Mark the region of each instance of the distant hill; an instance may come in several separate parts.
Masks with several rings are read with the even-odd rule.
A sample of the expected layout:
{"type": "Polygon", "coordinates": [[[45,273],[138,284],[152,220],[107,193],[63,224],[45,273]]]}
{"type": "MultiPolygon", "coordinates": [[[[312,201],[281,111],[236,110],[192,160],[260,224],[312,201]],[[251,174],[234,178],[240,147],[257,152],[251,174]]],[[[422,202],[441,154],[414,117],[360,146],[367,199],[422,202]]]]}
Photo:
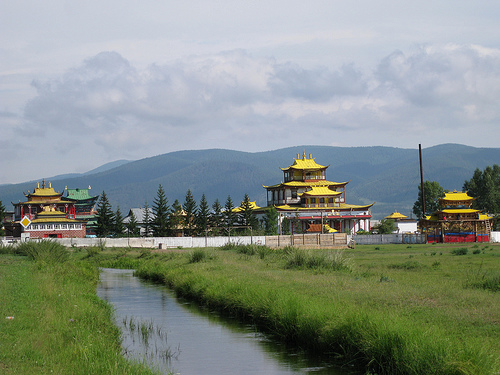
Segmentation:
{"type": "MultiPolygon", "coordinates": [[[[382,218],[395,210],[410,216],[413,204],[417,198],[418,186],[420,182],[418,149],[406,149],[387,147],[337,147],[305,145],[270,151],[253,153],[219,149],[180,151],[134,161],[117,161],[83,174],[46,178],[58,192],[66,187],[72,188],[92,186],[93,196],[105,191],[114,209],[119,205],[122,212],[126,214],[131,207],[142,207],[146,201],[152,206],[159,184],[163,186],[170,204],[176,199],[182,204],[187,190],[191,189],[196,201],[204,193],[210,205],[218,198],[222,206],[229,194],[235,204],[239,204],[246,192],[259,205],[266,205],[266,190],[261,186],[279,183],[284,178],[280,167],[286,167],[293,163],[293,158],[304,151],[314,157],[319,164],[330,166],[327,171],[327,180],[340,182],[349,181],[346,190],[346,202],[356,204],[376,203],[371,210],[374,218],[382,218]]],[[[500,164],[500,148],[477,148],[455,144],[445,144],[423,149],[424,180],[438,181],[444,189],[461,191],[464,181],[471,178],[476,168],[484,169],[487,165],[500,164]]],[[[23,192],[32,191],[35,186],[33,182],[0,186],[0,197],[7,209],[11,208],[9,203],[24,199],[23,192]]]]}

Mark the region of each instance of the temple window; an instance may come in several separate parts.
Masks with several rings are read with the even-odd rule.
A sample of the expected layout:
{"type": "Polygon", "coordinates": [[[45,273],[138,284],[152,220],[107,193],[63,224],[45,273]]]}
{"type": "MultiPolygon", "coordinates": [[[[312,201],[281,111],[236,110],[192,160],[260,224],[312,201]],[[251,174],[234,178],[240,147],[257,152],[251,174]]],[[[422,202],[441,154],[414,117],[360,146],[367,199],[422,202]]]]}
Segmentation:
{"type": "Polygon", "coordinates": [[[52,229],[52,224],[47,224],[46,227],[48,229],[52,229]]]}

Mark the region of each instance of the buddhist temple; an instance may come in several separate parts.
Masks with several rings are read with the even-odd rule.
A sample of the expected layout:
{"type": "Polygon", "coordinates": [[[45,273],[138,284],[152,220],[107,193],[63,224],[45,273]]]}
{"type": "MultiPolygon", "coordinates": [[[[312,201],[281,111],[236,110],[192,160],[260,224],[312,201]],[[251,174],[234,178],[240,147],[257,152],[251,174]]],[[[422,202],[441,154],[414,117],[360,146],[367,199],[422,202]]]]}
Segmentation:
{"type": "Polygon", "coordinates": [[[14,220],[10,229],[11,233],[16,237],[45,238],[85,237],[86,233],[86,224],[76,218],[76,208],[74,202],[69,201],[62,199],[62,193],[56,192],[49,181],[48,188],[43,180],[41,188],[39,182],[32,193],[24,194],[27,200],[23,202],[13,203],[14,209],[14,220]]]}
{"type": "Polygon", "coordinates": [[[263,186],[267,191],[267,205],[276,207],[280,218],[280,225],[286,217],[290,225],[291,234],[297,233],[316,232],[324,233],[337,231],[351,234],[361,230],[369,231],[371,215],[369,209],[374,203],[366,205],[354,205],[346,203],[346,186],[349,182],[336,182],[328,181],[326,177],[326,171],[328,167],[317,163],[310,153],[308,158],[304,151],[301,158],[298,153],[292,165],[282,169],[283,173],[283,181],[278,184],[269,186],[263,186]]]}
{"type": "Polygon", "coordinates": [[[61,197],[62,200],[74,203],[75,211],[75,219],[81,220],[86,222],[86,227],[87,235],[95,235],[95,229],[97,226],[97,212],[95,208],[99,195],[95,196],[90,196],[89,191],[91,188],[90,186],[87,188],[79,188],[71,189],[65,188],[66,196],[61,197]]]}
{"type": "Polygon", "coordinates": [[[445,197],[439,199],[440,209],[419,222],[422,230],[427,236],[427,241],[431,243],[436,242],[444,243],[447,242],[489,242],[489,238],[491,231],[491,221],[494,219],[478,210],[472,208],[472,204],[475,198],[471,197],[465,192],[457,192],[456,190],[450,193],[445,193],[445,197]]]}

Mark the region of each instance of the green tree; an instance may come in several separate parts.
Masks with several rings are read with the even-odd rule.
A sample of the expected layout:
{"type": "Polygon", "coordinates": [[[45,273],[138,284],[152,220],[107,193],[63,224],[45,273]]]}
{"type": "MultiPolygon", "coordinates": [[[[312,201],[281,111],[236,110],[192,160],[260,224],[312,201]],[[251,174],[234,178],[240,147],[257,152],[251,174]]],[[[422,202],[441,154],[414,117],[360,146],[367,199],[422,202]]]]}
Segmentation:
{"type": "Polygon", "coordinates": [[[122,237],[124,234],[125,230],[125,226],[123,220],[123,216],[119,207],[119,205],[114,215],[114,220],[113,235],[117,237],[122,237]]]}
{"type": "Polygon", "coordinates": [[[419,218],[429,215],[439,209],[439,198],[444,197],[445,190],[441,187],[439,183],[435,181],[424,181],[425,205],[425,213],[423,213],[422,200],[422,190],[420,184],[418,187],[418,200],[414,203],[413,208],[413,213],[419,218]]]}
{"type": "Polygon", "coordinates": [[[103,191],[100,198],[97,208],[97,220],[96,235],[99,237],[107,237],[113,233],[114,227],[114,215],[110,204],[105,192],[103,191]]]}
{"type": "Polygon", "coordinates": [[[279,215],[277,210],[274,206],[270,206],[265,213],[264,222],[265,234],[268,235],[277,235],[278,233],[278,221],[279,215]]]}
{"type": "Polygon", "coordinates": [[[145,237],[149,237],[152,232],[152,218],[150,212],[150,208],[149,208],[147,200],[146,199],[145,204],[143,210],[143,219],[144,235],[145,237]]]}
{"type": "Polygon", "coordinates": [[[160,184],[158,189],[156,198],[154,199],[152,209],[154,217],[153,216],[152,223],[153,235],[156,237],[164,237],[170,235],[170,223],[169,221],[170,211],[167,199],[163,188],[161,184],[160,184]]]}
{"type": "Polygon", "coordinates": [[[480,169],[476,169],[471,179],[464,182],[463,189],[468,192],[469,195],[476,198],[473,204],[474,209],[475,208],[491,214],[500,214],[500,166],[494,163],[493,167],[489,166],[482,171],[480,169]]]}
{"type": "Polygon", "coordinates": [[[231,195],[228,195],[224,207],[224,225],[229,234],[231,229],[234,225],[236,223],[236,219],[237,219],[236,215],[233,211],[234,207],[234,205],[230,196],[231,195]]]}
{"type": "Polygon", "coordinates": [[[380,224],[373,227],[372,226],[371,232],[373,233],[384,234],[388,234],[392,233],[396,230],[395,221],[392,219],[383,219],[380,224]]]}
{"type": "Polygon", "coordinates": [[[196,203],[189,188],[186,194],[184,203],[183,207],[186,214],[184,221],[185,226],[187,235],[191,236],[196,234],[196,227],[197,205],[196,203]]]}
{"type": "Polygon", "coordinates": [[[3,236],[4,234],[4,221],[6,214],[6,209],[1,200],[0,201],[0,236],[3,236]]]}
{"type": "Polygon", "coordinates": [[[182,207],[177,199],[176,198],[172,205],[170,217],[170,226],[171,230],[177,231],[181,231],[183,232],[184,219],[181,215],[182,211],[182,207]]]}
{"type": "Polygon", "coordinates": [[[129,220],[125,225],[129,236],[133,237],[137,237],[139,234],[139,228],[136,217],[135,216],[132,210],[129,216],[129,220]]]}
{"type": "Polygon", "coordinates": [[[240,221],[241,225],[248,226],[249,226],[254,230],[258,228],[258,221],[252,208],[252,207],[248,194],[245,193],[243,203],[242,201],[241,208],[242,210],[239,216],[240,216],[240,221]]]}
{"type": "Polygon", "coordinates": [[[216,199],[212,205],[212,212],[209,225],[210,225],[212,229],[211,233],[215,236],[219,235],[220,231],[220,229],[223,225],[223,220],[224,222],[222,211],[222,207],[218,199],[216,199]]]}
{"type": "Polygon", "coordinates": [[[204,194],[203,193],[200,202],[197,217],[197,226],[199,230],[199,232],[204,234],[207,231],[209,223],[210,217],[210,209],[208,203],[204,194]]]}

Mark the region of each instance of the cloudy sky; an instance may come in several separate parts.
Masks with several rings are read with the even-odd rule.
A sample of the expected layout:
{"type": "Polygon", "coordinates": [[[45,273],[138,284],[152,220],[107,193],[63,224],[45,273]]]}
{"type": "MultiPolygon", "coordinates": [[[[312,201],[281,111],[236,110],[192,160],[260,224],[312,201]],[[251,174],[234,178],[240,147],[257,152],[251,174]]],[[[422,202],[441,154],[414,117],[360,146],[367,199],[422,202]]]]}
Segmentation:
{"type": "Polygon", "coordinates": [[[66,0],[0,0],[0,184],[19,182],[72,172],[84,172],[117,159],[138,159],[178,150],[224,148],[255,152],[305,144],[341,146],[386,146],[416,148],[451,142],[480,147],[500,147],[500,1],[424,0],[413,2],[397,0],[270,0],[217,0],[140,0],[66,0]]]}

